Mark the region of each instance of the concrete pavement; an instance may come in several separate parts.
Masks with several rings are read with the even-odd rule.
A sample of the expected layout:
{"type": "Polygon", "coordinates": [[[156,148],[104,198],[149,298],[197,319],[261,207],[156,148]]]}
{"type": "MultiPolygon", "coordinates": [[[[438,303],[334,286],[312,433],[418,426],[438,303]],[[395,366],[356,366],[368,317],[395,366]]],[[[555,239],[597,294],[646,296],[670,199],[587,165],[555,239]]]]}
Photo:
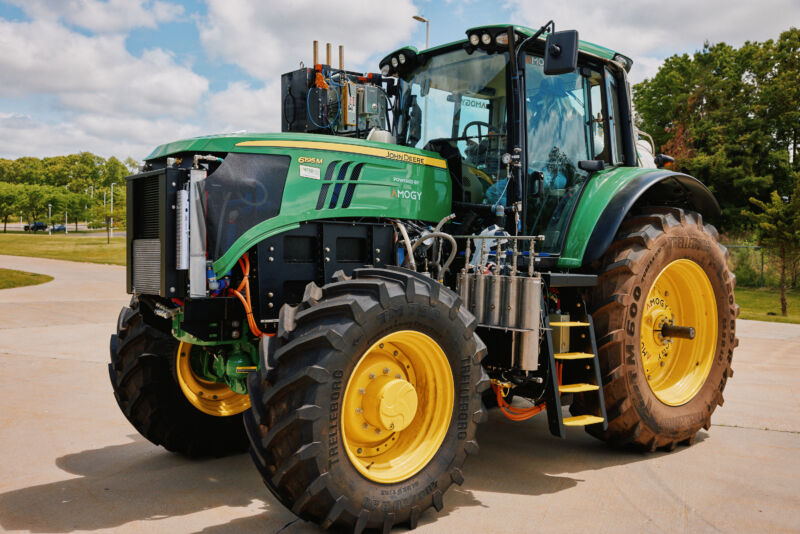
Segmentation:
{"type": "MultiPolygon", "coordinates": [[[[319,532],[315,526],[297,520],[268,494],[247,455],[204,461],[189,461],[152,445],[137,434],[117,408],[106,372],[108,337],[113,331],[120,306],[125,305],[124,268],[0,255],[0,266],[54,275],[55,280],[44,285],[0,291],[0,530],[36,532],[276,532],[286,526],[282,533],[319,532]]],[[[800,532],[800,329],[800,325],[738,321],[739,346],[734,357],[735,376],[727,384],[725,405],[716,411],[710,431],[701,431],[693,447],[679,447],[672,453],[641,454],[611,449],[576,429],[569,429],[568,440],[550,437],[544,416],[525,423],[512,423],[495,411],[478,433],[482,453],[468,460],[464,470],[466,483],[447,492],[442,513],[425,512],[417,532],[752,532],[800,532]]]]}

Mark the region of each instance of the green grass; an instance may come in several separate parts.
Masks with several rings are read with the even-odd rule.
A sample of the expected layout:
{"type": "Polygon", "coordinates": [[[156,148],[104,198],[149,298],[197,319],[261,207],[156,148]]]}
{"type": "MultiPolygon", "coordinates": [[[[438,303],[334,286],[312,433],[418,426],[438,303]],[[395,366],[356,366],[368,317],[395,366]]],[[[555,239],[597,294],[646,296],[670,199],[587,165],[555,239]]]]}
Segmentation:
{"type": "Polygon", "coordinates": [[[53,280],[53,277],[47,275],[8,269],[0,269],[0,290],[5,289],[19,287],[42,284],[53,280]]]}
{"type": "Polygon", "coordinates": [[[736,287],[735,292],[736,303],[740,306],[740,318],[764,321],[788,323],[800,323],[800,290],[787,290],[786,294],[788,315],[784,317],[780,315],[780,290],[773,288],[750,288],[736,287]],[[769,311],[777,315],[768,315],[769,311]]]}
{"type": "Polygon", "coordinates": [[[6,234],[0,233],[0,254],[65,260],[72,261],[120,265],[125,265],[125,237],[116,237],[111,239],[111,243],[107,245],[105,236],[84,236],[59,234],[50,236],[46,234],[6,234]]]}

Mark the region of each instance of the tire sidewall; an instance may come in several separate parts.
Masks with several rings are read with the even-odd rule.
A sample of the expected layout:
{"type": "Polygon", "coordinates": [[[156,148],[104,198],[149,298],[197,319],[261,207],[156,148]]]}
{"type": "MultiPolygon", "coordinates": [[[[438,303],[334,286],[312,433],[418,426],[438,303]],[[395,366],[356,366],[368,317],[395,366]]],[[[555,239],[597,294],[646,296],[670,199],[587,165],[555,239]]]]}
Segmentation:
{"type": "Polygon", "coordinates": [[[630,397],[643,422],[659,435],[669,435],[677,439],[694,434],[706,421],[716,406],[718,396],[724,386],[735,340],[735,310],[733,290],[733,279],[729,272],[726,259],[715,239],[698,227],[683,227],[686,232],[678,232],[676,226],[659,236],[638,261],[644,268],[633,276],[628,288],[629,302],[624,308],[623,328],[624,332],[623,354],[630,397]],[[716,299],[718,332],[712,365],[702,387],[687,403],[679,406],[671,406],[663,403],[654,394],[648,383],[641,356],[640,342],[642,313],[645,309],[647,296],[657,277],[666,266],[677,259],[688,259],[700,266],[710,281],[716,299]]]}
{"type": "Polygon", "coordinates": [[[451,317],[449,308],[434,299],[419,299],[409,303],[402,297],[382,312],[368,316],[364,324],[350,328],[344,340],[345,350],[337,352],[330,361],[330,372],[333,379],[318,389],[317,401],[326,411],[319,426],[315,431],[327,449],[327,464],[322,471],[329,471],[333,494],[347,495],[352,503],[370,511],[379,510],[384,513],[394,513],[405,510],[419,502],[430,501],[432,494],[439,490],[443,492],[449,485],[451,464],[461,465],[457,458],[464,454],[465,442],[473,437],[476,423],[472,419],[472,414],[480,410],[480,396],[473,393],[474,385],[479,378],[479,370],[472,359],[477,347],[472,334],[465,337],[464,326],[457,317],[451,317]],[[419,472],[403,482],[388,484],[372,481],[363,476],[351,463],[344,446],[341,425],[341,403],[349,380],[357,363],[369,348],[382,337],[399,330],[415,330],[426,334],[439,344],[446,354],[453,375],[454,401],[449,427],[442,443],[435,455],[419,472]]]}

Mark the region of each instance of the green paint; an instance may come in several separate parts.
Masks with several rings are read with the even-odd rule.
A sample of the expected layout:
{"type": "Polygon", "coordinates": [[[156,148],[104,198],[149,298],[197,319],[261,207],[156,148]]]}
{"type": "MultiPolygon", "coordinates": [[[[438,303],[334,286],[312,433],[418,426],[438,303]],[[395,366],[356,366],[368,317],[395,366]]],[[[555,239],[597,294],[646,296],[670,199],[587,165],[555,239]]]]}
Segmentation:
{"type": "Polygon", "coordinates": [[[192,370],[196,376],[209,382],[224,383],[235,393],[244,394],[248,393],[246,383],[248,372],[239,370],[245,367],[258,367],[258,358],[256,346],[244,340],[239,340],[225,347],[220,346],[212,348],[205,346],[193,346],[189,356],[192,370]]]}
{"type": "Polygon", "coordinates": [[[582,266],[584,253],[590,237],[603,211],[616,194],[631,180],[644,174],[663,171],[658,169],[627,167],[618,167],[595,173],[586,185],[575,211],[566,239],[563,251],[558,262],[559,267],[573,268],[582,266]]]}
{"type": "Polygon", "coordinates": [[[297,228],[301,222],[334,218],[395,218],[437,222],[450,213],[451,201],[451,182],[447,169],[376,156],[355,154],[337,150],[242,146],[235,145],[244,141],[334,142],[339,144],[379,149],[441,160],[438,154],[418,149],[348,138],[314,134],[258,134],[246,136],[217,136],[196,138],[163,145],[155,150],[147,159],[190,152],[231,152],[287,155],[291,157],[280,213],[276,217],[263,221],[244,233],[213,265],[217,277],[227,273],[244,253],[263,239],[297,228]],[[324,182],[326,169],[333,161],[350,162],[349,175],[355,165],[364,163],[359,178],[355,183],[348,180],[338,181],[338,165],[330,183],[324,182]],[[319,169],[321,180],[300,177],[300,164],[297,159],[301,158],[312,158],[311,162],[306,161],[302,165],[319,169]],[[342,208],[347,187],[351,182],[356,184],[349,208],[342,208]],[[323,209],[317,210],[316,206],[322,187],[329,183],[323,209]],[[330,207],[337,183],[341,185],[335,207],[330,207]]]}

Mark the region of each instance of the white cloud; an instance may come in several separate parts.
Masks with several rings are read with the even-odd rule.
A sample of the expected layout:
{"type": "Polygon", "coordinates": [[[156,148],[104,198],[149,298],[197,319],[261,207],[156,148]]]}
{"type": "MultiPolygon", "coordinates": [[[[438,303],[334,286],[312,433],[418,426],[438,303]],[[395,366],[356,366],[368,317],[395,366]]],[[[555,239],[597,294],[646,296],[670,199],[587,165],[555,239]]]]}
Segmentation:
{"type": "Polygon", "coordinates": [[[556,29],[578,29],[581,39],[613,49],[632,58],[635,63],[630,77],[636,82],[653,75],[664,58],[675,53],[691,52],[701,49],[705,41],[726,43],[739,46],[746,40],[764,40],[778,37],[781,32],[800,19],[800,3],[795,0],[762,0],[758,2],[731,2],[727,0],[673,0],[669,2],[634,2],[619,0],[600,2],[593,0],[574,0],[567,2],[531,2],[527,0],[508,0],[507,6],[515,11],[514,19],[533,27],[538,27],[551,19],[555,21],[556,29]]]}
{"type": "Polygon", "coordinates": [[[168,52],[158,49],[146,51],[138,58],[126,51],[123,35],[105,35],[90,37],[71,31],[59,23],[47,21],[10,22],[0,19],[0,96],[12,97],[33,94],[54,94],[63,107],[73,110],[100,112],[110,115],[140,113],[152,115],[164,113],[185,114],[194,112],[208,89],[208,81],[188,68],[177,64],[168,52]]]}
{"type": "Polygon", "coordinates": [[[160,23],[176,20],[184,14],[183,6],[169,2],[144,0],[7,0],[22,9],[34,20],[63,21],[78,27],[84,28],[96,33],[115,33],[138,27],[154,28],[160,23]]]}
{"type": "Polygon", "coordinates": [[[411,0],[341,0],[337,2],[320,2],[312,0],[257,2],[246,0],[208,0],[207,16],[197,21],[200,37],[207,54],[212,58],[236,64],[255,78],[271,82],[277,79],[281,73],[296,68],[301,60],[308,66],[312,61],[312,40],[319,40],[321,61],[325,60],[325,42],[334,44],[333,63],[338,66],[337,44],[345,45],[345,68],[356,70],[377,70],[377,64],[367,63],[370,59],[375,61],[409,38],[418,23],[410,18],[418,12],[411,0]]]}
{"type": "Polygon", "coordinates": [[[210,122],[203,127],[211,127],[214,131],[229,132],[244,130],[252,132],[275,132],[280,131],[280,84],[276,82],[267,84],[260,88],[255,89],[245,82],[231,82],[226,89],[210,96],[207,103],[204,107],[204,115],[210,122]]]}
{"type": "Polygon", "coordinates": [[[113,121],[102,115],[81,115],[74,120],[52,123],[46,123],[26,115],[10,113],[0,113],[0,138],[3,142],[0,146],[0,157],[15,158],[22,156],[42,157],[80,152],[88,150],[104,157],[116,156],[122,158],[130,156],[139,161],[150,153],[158,144],[207,133],[196,126],[172,119],[117,118],[113,121]]]}

